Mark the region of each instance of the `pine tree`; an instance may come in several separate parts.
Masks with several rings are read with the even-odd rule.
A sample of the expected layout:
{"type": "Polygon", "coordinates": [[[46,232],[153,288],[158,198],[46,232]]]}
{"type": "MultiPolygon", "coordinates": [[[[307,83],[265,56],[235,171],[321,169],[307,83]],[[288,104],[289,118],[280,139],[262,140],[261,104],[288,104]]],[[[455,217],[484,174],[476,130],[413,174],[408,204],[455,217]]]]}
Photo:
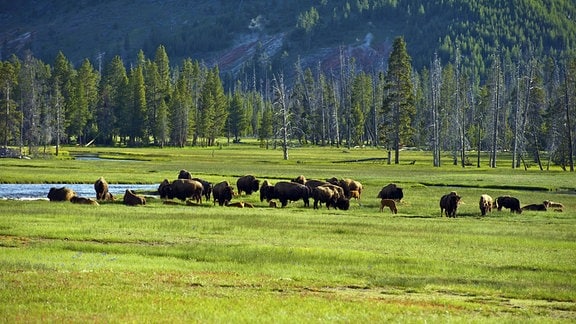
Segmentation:
{"type": "Polygon", "coordinates": [[[395,151],[394,163],[399,165],[399,154],[401,146],[410,143],[414,130],[411,124],[413,116],[415,115],[415,108],[413,86],[411,76],[412,73],[411,60],[406,48],[406,43],[402,37],[397,37],[394,42],[388,65],[388,69],[385,78],[385,87],[384,112],[389,112],[390,119],[386,121],[392,131],[391,138],[392,149],[395,151]]]}
{"type": "Polygon", "coordinates": [[[0,101],[2,104],[0,108],[0,116],[3,121],[0,129],[3,136],[3,144],[5,147],[9,145],[9,140],[14,139],[15,137],[14,131],[19,128],[17,126],[20,119],[16,110],[16,103],[13,98],[13,90],[17,83],[17,78],[18,70],[16,66],[10,62],[6,61],[7,62],[0,62],[0,94],[2,94],[0,101]]]}

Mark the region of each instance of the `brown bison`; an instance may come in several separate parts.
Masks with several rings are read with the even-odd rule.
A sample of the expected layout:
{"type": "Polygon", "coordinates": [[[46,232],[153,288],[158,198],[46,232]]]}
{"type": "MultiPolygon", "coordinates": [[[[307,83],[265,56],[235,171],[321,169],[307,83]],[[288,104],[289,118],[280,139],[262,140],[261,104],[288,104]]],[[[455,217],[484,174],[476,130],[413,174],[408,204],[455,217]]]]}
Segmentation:
{"type": "Polygon", "coordinates": [[[228,181],[223,181],[213,186],[213,196],[214,206],[216,203],[217,200],[220,207],[227,203],[230,203],[234,195],[234,189],[228,181]]]}
{"type": "Polygon", "coordinates": [[[135,194],[132,190],[128,189],[126,189],[123,199],[123,203],[128,206],[145,205],[147,200],[143,197],[135,194]]]}
{"type": "Polygon", "coordinates": [[[327,179],[326,180],[327,182],[331,184],[339,186],[343,189],[345,197],[350,198],[350,189],[347,183],[343,180],[339,180],[335,177],[327,179]]]}
{"type": "Polygon", "coordinates": [[[403,189],[399,187],[396,184],[392,183],[383,187],[379,193],[377,197],[377,198],[384,199],[391,199],[397,201],[401,201],[403,198],[403,189]]]}
{"type": "Polygon", "coordinates": [[[212,190],[212,184],[209,182],[203,179],[192,177],[191,173],[185,169],[181,169],[183,170],[180,170],[178,175],[178,179],[184,179],[193,180],[197,181],[201,183],[203,187],[203,192],[202,194],[208,202],[210,198],[212,190]]]}
{"type": "Polygon", "coordinates": [[[191,180],[194,180],[199,182],[202,184],[203,190],[202,195],[205,197],[206,201],[209,201],[211,196],[212,190],[212,183],[200,178],[191,178],[191,180]]]}
{"type": "Polygon", "coordinates": [[[441,216],[444,214],[448,217],[456,217],[456,213],[459,201],[460,201],[461,197],[456,194],[458,193],[454,192],[452,192],[443,196],[442,196],[440,200],[441,216]]]}
{"type": "Polygon", "coordinates": [[[311,193],[310,188],[304,185],[298,183],[282,181],[277,183],[273,186],[269,185],[267,181],[264,182],[260,189],[261,191],[260,196],[262,202],[265,198],[268,202],[273,199],[277,199],[281,202],[281,206],[284,207],[287,205],[288,201],[297,201],[301,199],[304,201],[304,206],[307,207],[309,206],[309,200],[311,193]]]}
{"type": "Polygon", "coordinates": [[[247,193],[245,194],[250,196],[253,192],[257,192],[259,190],[260,182],[257,178],[252,175],[246,175],[239,178],[236,183],[237,187],[237,192],[239,196],[243,192],[247,193]]]}
{"type": "Polygon", "coordinates": [[[77,204],[81,204],[92,205],[98,206],[99,204],[98,202],[92,199],[83,197],[75,196],[73,196],[70,200],[70,202],[77,204]]]}
{"type": "Polygon", "coordinates": [[[482,194],[480,198],[479,205],[479,206],[481,213],[482,216],[485,216],[487,212],[491,212],[493,205],[493,201],[492,197],[486,194],[482,194]]]}
{"type": "Polygon", "coordinates": [[[49,191],[49,192],[47,196],[50,201],[69,201],[72,197],[76,196],[76,194],[72,189],[65,187],[58,188],[52,187],[49,191]]]}
{"type": "Polygon", "coordinates": [[[314,200],[313,208],[318,210],[318,202],[325,203],[327,208],[330,209],[330,206],[336,208],[338,199],[340,198],[340,194],[335,190],[329,187],[323,186],[318,186],[311,190],[311,195],[314,200]]]}
{"type": "Polygon", "coordinates": [[[381,199],[379,212],[380,211],[381,213],[383,211],[385,207],[388,207],[392,213],[397,214],[397,209],[395,201],[391,199],[389,199],[383,198],[385,199],[381,199]]]}
{"type": "Polygon", "coordinates": [[[497,211],[501,211],[503,207],[506,208],[510,209],[511,212],[515,212],[519,214],[523,211],[520,207],[520,203],[518,199],[514,197],[508,196],[501,196],[496,199],[497,211]]]}
{"type": "Polygon", "coordinates": [[[291,180],[293,182],[294,182],[305,185],[307,181],[308,180],[304,177],[306,176],[301,175],[291,180]]]}
{"type": "Polygon", "coordinates": [[[201,203],[202,199],[203,187],[201,183],[197,181],[188,179],[180,179],[174,180],[171,184],[166,178],[159,186],[158,191],[162,199],[166,198],[171,199],[176,198],[180,200],[184,201],[188,198],[192,198],[194,200],[198,203],[201,203]]]}
{"type": "Polygon", "coordinates": [[[94,184],[94,188],[96,193],[96,199],[99,200],[111,200],[113,199],[112,195],[108,192],[109,187],[107,182],[106,181],[103,177],[98,177],[100,178],[96,180],[94,184]]]}
{"type": "Polygon", "coordinates": [[[526,210],[535,211],[547,211],[547,208],[545,204],[530,204],[521,208],[522,211],[526,210]]]}

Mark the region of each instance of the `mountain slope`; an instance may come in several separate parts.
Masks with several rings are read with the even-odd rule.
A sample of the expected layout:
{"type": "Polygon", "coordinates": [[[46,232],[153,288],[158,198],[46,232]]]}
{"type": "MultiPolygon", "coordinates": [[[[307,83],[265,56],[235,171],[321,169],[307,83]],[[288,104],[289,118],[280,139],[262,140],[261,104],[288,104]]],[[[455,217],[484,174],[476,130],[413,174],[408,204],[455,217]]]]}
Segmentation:
{"type": "Polygon", "coordinates": [[[55,1],[27,0],[12,1],[2,0],[0,4],[0,51],[2,61],[12,54],[22,55],[26,49],[49,64],[61,50],[73,63],[78,64],[85,58],[95,61],[98,57],[108,60],[119,54],[127,61],[134,61],[140,48],[151,57],[159,44],[166,46],[172,64],[179,64],[182,59],[189,57],[221,65],[223,73],[239,71],[244,64],[267,65],[277,69],[289,67],[298,60],[311,67],[321,62],[329,66],[342,54],[355,55],[359,68],[373,70],[381,69],[387,56],[390,43],[398,35],[404,35],[416,69],[428,65],[435,51],[448,61],[458,47],[464,57],[464,63],[484,67],[490,55],[497,51],[511,58],[517,57],[528,49],[537,55],[559,55],[560,51],[573,50],[576,39],[576,4],[569,0],[466,1],[462,0],[360,0],[356,1],[336,0],[297,1],[279,0],[206,1],[152,0],[55,1]]]}

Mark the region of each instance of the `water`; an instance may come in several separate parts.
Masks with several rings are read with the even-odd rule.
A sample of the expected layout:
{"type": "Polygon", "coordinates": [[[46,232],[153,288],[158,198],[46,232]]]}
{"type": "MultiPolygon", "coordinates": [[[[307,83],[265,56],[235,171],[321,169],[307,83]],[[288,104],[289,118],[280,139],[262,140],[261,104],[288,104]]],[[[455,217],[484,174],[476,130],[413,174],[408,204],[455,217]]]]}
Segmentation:
{"type": "MultiPolygon", "coordinates": [[[[95,198],[96,195],[93,184],[0,184],[0,199],[20,199],[24,200],[37,199],[47,199],[48,191],[53,187],[60,188],[65,186],[73,190],[80,196],[90,198],[95,198]]],[[[138,184],[109,184],[109,192],[116,197],[124,194],[126,189],[129,189],[137,191],[154,191],[158,189],[158,184],[137,185],[138,184]]]]}

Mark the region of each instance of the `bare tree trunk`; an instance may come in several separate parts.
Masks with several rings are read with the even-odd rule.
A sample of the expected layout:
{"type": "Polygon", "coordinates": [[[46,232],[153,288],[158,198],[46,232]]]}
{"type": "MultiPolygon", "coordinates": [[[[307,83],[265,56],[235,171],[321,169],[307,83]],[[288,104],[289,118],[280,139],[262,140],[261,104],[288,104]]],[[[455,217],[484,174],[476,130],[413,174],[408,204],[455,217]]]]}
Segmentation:
{"type": "Polygon", "coordinates": [[[282,124],[281,129],[282,135],[282,139],[283,159],[288,161],[289,157],[288,147],[289,129],[289,108],[287,100],[288,96],[287,96],[282,73],[278,79],[274,78],[274,91],[276,96],[274,104],[278,106],[279,112],[281,116],[282,124]]]}
{"type": "Polygon", "coordinates": [[[569,73],[569,69],[567,65],[564,75],[565,81],[565,104],[566,124],[568,141],[569,161],[570,172],[574,172],[574,161],[573,142],[572,127],[570,115],[570,111],[569,82],[567,74],[569,73]]]}

